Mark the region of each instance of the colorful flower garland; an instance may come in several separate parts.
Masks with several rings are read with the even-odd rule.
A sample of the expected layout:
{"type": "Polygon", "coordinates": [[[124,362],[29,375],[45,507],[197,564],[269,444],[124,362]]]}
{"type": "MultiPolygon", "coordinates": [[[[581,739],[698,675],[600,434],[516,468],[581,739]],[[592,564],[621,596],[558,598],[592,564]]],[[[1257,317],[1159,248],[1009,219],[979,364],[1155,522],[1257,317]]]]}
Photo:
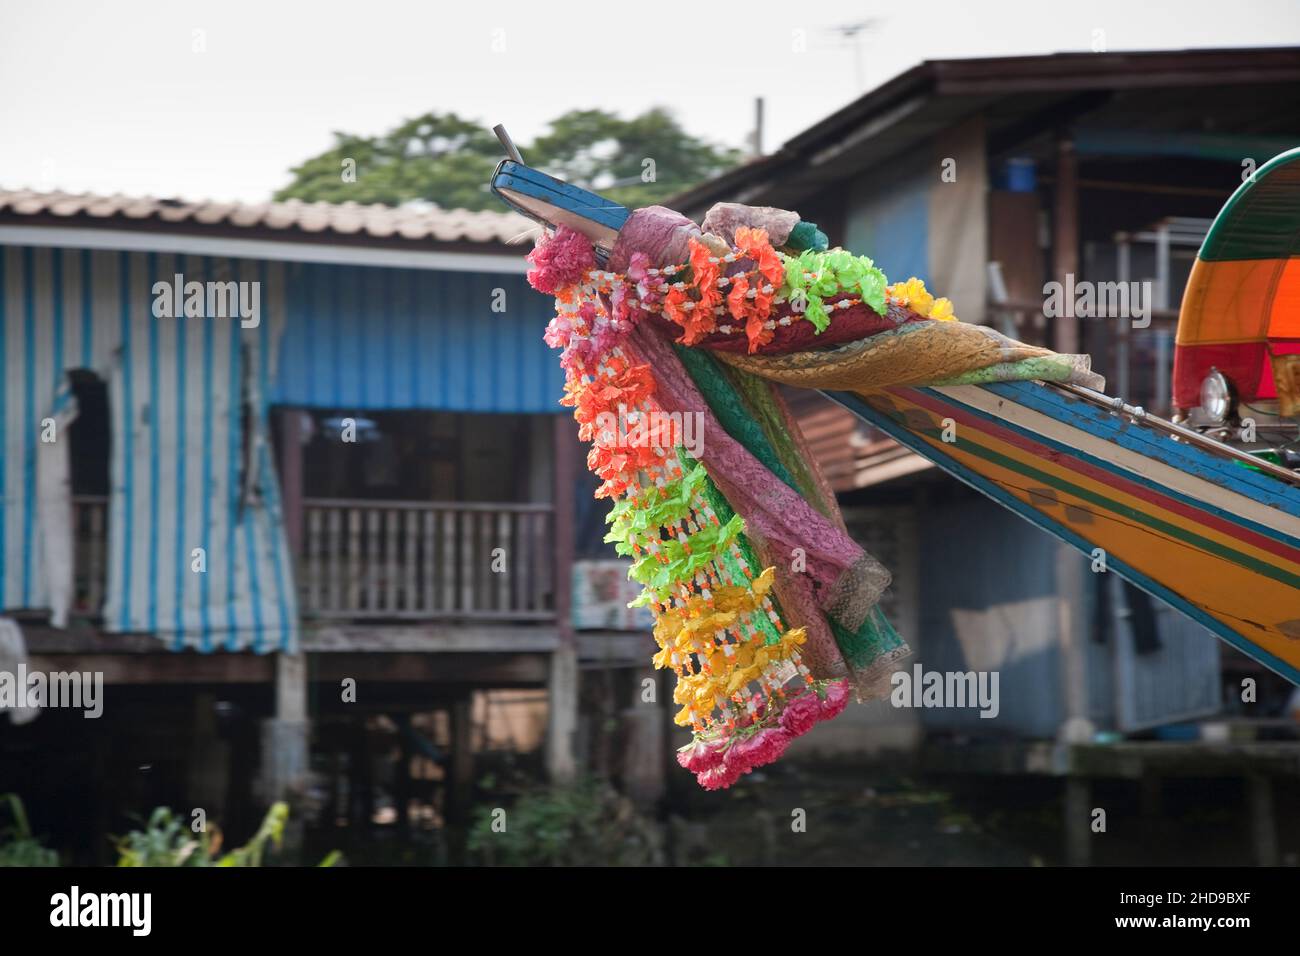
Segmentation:
{"type": "Polygon", "coordinates": [[[677,724],[693,728],[694,741],[679,752],[679,760],[707,789],[725,788],[746,772],[777,759],[793,739],[844,709],[849,691],[844,681],[818,681],[800,659],[806,631],[788,626],[772,594],[775,568],[756,569],[739,514],[722,521],[709,500],[718,493],[704,468],[675,443],[629,442],[606,422],[632,423],[659,413],[653,369],[630,358],[619,343],[648,314],[660,314],[682,329],[681,344],[692,345],[714,334],[744,336],[751,354],[771,340],[776,325],[807,319],[821,332],[831,323],[830,312],[861,302],[883,315],[889,300],[934,318],[952,318],[950,302],[932,299],[917,278],[893,287],[868,259],[837,250],[789,256],[772,248],[764,230],[742,227],[735,231],[735,249],[722,254],[701,240],[691,239],[688,263],[653,269],[644,254],[634,253],[626,275],[599,269],[589,240],[562,226],[530,255],[529,283],[557,298],[557,311],[544,339],[562,352],[566,381],[562,404],[573,408],[581,439],[592,442],[587,465],[603,480],[596,496],[614,499],[606,540],[634,561],[629,575],[645,587],[637,603],[655,610],[656,666],[676,673],[677,724]],[[776,307],[788,303],[792,314],[774,318],[776,307]]]}

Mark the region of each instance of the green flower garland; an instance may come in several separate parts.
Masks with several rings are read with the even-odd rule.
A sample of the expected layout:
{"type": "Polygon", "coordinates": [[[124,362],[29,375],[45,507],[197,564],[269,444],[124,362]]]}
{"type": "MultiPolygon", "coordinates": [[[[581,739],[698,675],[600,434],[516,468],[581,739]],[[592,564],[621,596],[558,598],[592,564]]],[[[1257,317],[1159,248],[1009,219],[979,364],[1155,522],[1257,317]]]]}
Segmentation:
{"type": "Polygon", "coordinates": [[[744,519],[734,514],[730,520],[716,527],[710,527],[688,536],[685,543],[675,540],[660,541],[659,549],[666,562],[653,555],[646,555],[635,562],[629,572],[629,577],[641,583],[661,601],[668,597],[676,583],[690,580],[698,570],[716,560],[744,530],[744,519]]]}
{"type": "Polygon", "coordinates": [[[885,315],[887,278],[869,257],[854,255],[842,249],[824,251],[807,250],[796,257],[785,256],[785,278],[778,296],[792,303],[804,302],[803,316],[814,324],[819,334],[830,325],[830,318],[824,304],[825,299],[847,293],[859,296],[865,304],[881,315],[885,315]]]}
{"type": "Polygon", "coordinates": [[[624,556],[633,554],[632,543],[644,548],[650,540],[658,540],[658,528],[675,524],[690,514],[695,496],[702,489],[705,473],[702,467],[697,466],[685,472],[683,477],[663,486],[664,495],[652,504],[637,507],[630,498],[621,499],[607,515],[605,520],[613,526],[603,539],[607,543],[614,543],[619,554],[624,556]]]}

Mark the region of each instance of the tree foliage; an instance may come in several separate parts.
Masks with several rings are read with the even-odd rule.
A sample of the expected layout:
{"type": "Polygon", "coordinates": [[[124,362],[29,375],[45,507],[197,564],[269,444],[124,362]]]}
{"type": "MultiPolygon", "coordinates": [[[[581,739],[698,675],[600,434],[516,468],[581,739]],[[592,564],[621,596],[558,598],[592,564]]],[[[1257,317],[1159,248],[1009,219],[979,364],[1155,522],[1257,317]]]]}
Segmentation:
{"type": "MultiPolygon", "coordinates": [[[[293,181],[274,195],[279,200],[294,198],[310,201],[381,203],[393,205],[426,200],[444,208],[501,210],[501,204],[486,188],[492,172],[504,153],[487,126],[450,114],[429,113],[404,122],[382,136],[368,137],[335,132],[335,146],[293,168],[293,181]]],[[[655,204],[720,172],[739,161],[739,151],[705,142],[688,134],[668,111],[656,107],[628,120],[602,110],[575,110],[557,117],[531,144],[519,143],[526,162],[566,181],[590,188],[632,208],[655,204]]]]}

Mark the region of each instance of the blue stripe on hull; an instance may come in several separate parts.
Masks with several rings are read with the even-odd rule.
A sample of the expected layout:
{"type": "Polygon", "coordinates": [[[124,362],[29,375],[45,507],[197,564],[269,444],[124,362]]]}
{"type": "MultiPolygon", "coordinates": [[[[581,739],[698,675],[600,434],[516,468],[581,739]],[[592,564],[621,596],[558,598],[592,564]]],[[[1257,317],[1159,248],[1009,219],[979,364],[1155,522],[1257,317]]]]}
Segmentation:
{"type": "MultiPolygon", "coordinates": [[[[948,456],[938,455],[932,445],[873,408],[855,394],[847,392],[824,391],[826,396],[873,425],[953,476],[1086,555],[1090,555],[1095,546],[1076,533],[1008,493],[995,483],[948,456]]],[[[1168,604],[1214,633],[1238,650],[1268,667],[1295,684],[1300,684],[1300,670],[1259,647],[1174,592],[1116,558],[1108,557],[1107,566],[1138,587],[1168,604]]],[[[945,397],[926,389],[940,399],[946,401],[945,397]]]]}
{"type": "MultiPolygon", "coordinates": [[[[1300,540],[1279,530],[1249,520],[1196,498],[1180,493],[1142,475],[1117,466],[1112,462],[1093,456],[1070,445],[1003,419],[929,388],[920,388],[921,392],[942,403],[959,407],[965,412],[1056,450],[1066,452],[1086,462],[1122,478],[1264,536],[1292,546],[1300,547],[1300,540]]],[[[1064,423],[1110,442],[1130,447],[1119,439],[1124,433],[1132,431],[1132,426],[1126,428],[1116,419],[1100,422],[1100,429],[1083,428],[1074,409],[1069,408],[1070,419],[1064,423]]],[[[1181,445],[1180,449],[1188,450],[1199,460],[1200,470],[1223,464],[1219,460],[1191,446],[1181,445]]],[[[1131,449],[1179,470],[1205,477],[1182,463],[1164,460],[1137,448],[1131,449]]],[[[1292,507],[1300,506],[1300,489],[1290,488],[1268,477],[1270,484],[1279,486],[1284,497],[1293,496],[1296,502],[1292,507]]],[[[1259,495],[1248,489],[1230,489],[1257,502],[1259,495]]],[[[1018,392],[1013,400],[1028,407],[1018,392]]],[[[1030,383],[1014,383],[1042,390],[1030,383]]],[[[1065,417],[1058,411],[1054,419],[1061,420],[1065,417]]],[[[1246,469],[1228,465],[1242,472],[1246,469]]],[[[1045,414],[1051,414],[1044,408],[1039,408],[1045,414]]]]}
{"type": "Polygon", "coordinates": [[[1125,423],[1111,414],[1086,402],[1030,382],[1012,382],[985,386],[989,391],[1053,418],[1067,422],[1071,426],[1273,507],[1293,516],[1300,516],[1300,491],[1277,480],[1202,451],[1188,444],[1172,441],[1139,426],[1125,423]]]}

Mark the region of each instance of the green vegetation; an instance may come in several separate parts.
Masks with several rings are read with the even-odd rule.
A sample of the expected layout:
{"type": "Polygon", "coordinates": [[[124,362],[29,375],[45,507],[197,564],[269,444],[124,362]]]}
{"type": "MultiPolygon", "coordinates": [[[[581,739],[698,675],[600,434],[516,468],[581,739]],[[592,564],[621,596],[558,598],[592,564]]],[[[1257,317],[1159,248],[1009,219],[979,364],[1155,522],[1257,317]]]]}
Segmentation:
{"type": "MultiPolygon", "coordinates": [[[[504,151],[487,126],[455,115],[431,113],[405,121],[383,135],[369,137],[336,132],[334,146],[292,169],[293,181],[274,195],[279,200],[294,198],[311,201],[399,204],[423,200],[447,209],[505,210],[486,186],[504,151]]],[[[546,132],[531,143],[518,143],[527,164],[580,186],[593,189],[632,208],[652,205],[713,176],[740,161],[739,151],[709,144],[686,133],[666,109],[656,108],[626,120],[603,110],[576,110],[552,120],[546,132]]]]}
{"type": "Polygon", "coordinates": [[[605,783],[587,779],[571,786],[539,789],[525,793],[509,808],[478,807],[467,846],[475,862],[491,865],[545,866],[594,865],[654,865],[663,862],[658,830],[654,823],[638,813],[630,802],[605,783]]]}
{"type": "MultiPolygon", "coordinates": [[[[159,806],[152,813],[143,830],[133,831],[115,841],[119,856],[118,867],[206,867],[261,867],[268,843],[278,849],[282,846],[285,828],[289,818],[289,808],[285,802],[276,802],[268,811],[257,832],[247,844],[221,855],[222,833],[217,826],[209,826],[196,833],[168,808],[159,806]]],[[[320,865],[333,866],[338,860],[338,854],[331,852],[320,865]]]]}
{"type": "Polygon", "coordinates": [[[57,852],[46,848],[32,834],[23,803],[16,793],[0,794],[0,806],[7,805],[12,824],[0,830],[0,867],[56,867],[60,864],[57,852]]]}

